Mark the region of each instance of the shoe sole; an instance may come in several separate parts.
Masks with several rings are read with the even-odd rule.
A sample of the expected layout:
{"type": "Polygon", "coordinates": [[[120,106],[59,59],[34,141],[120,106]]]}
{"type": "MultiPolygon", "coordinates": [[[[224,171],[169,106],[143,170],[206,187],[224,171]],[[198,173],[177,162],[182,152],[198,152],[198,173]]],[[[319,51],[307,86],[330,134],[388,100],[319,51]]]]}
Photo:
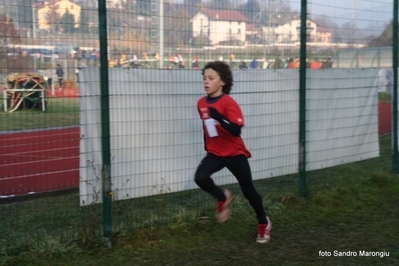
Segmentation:
{"type": "Polygon", "coordinates": [[[271,233],[270,231],[269,238],[264,240],[265,239],[262,239],[258,240],[257,238],[256,243],[262,244],[266,244],[270,242],[271,238],[271,233]]]}
{"type": "Polygon", "coordinates": [[[261,244],[268,244],[270,241],[270,239],[266,241],[256,241],[256,243],[261,244]]]}

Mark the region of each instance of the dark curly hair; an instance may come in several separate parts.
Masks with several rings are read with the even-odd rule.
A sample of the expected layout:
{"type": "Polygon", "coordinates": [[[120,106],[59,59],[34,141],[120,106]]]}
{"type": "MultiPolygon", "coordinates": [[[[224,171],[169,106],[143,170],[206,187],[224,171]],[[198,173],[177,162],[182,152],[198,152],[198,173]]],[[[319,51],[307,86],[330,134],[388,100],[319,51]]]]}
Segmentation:
{"type": "Polygon", "coordinates": [[[225,84],[222,89],[223,93],[228,94],[230,94],[233,84],[233,77],[231,69],[229,65],[224,62],[220,61],[211,61],[213,62],[209,62],[203,67],[202,72],[203,76],[206,69],[212,69],[218,73],[221,79],[225,84]]]}

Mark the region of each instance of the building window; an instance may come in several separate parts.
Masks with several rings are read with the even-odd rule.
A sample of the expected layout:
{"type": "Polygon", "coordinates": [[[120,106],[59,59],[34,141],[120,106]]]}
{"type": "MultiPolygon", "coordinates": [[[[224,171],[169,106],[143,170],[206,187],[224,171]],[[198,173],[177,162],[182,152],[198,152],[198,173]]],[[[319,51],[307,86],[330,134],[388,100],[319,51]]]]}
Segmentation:
{"type": "Polygon", "coordinates": [[[241,34],[241,29],[239,28],[237,33],[240,34],[241,34]]]}

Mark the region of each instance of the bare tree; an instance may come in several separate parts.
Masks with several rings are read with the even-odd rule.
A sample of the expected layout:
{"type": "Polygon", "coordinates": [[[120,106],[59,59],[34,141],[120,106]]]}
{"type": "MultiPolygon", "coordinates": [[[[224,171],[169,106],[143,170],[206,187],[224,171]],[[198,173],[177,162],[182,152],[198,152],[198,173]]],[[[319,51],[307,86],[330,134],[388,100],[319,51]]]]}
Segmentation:
{"type": "Polygon", "coordinates": [[[183,9],[176,8],[170,11],[166,17],[165,22],[166,43],[171,46],[178,44],[183,44],[188,42],[192,35],[191,31],[190,22],[191,17],[189,13],[183,9]]]}
{"type": "Polygon", "coordinates": [[[9,18],[5,15],[4,14],[0,14],[0,48],[3,49],[8,45],[11,44],[16,44],[20,43],[20,38],[14,24],[13,20],[9,18]]]}
{"type": "Polygon", "coordinates": [[[386,27],[384,31],[376,38],[372,39],[368,44],[369,47],[377,47],[392,46],[393,36],[393,21],[390,21],[390,22],[386,27]]]}
{"type": "Polygon", "coordinates": [[[58,29],[60,26],[61,17],[60,16],[57,12],[57,9],[54,4],[48,6],[49,8],[49,9],[46,15],[47,15],[46,21],[48,26],[49,26],[50,32],[50,34],[55,34],[55,33],[58,29]]]}
{"type": "Polygon", "coordinates": [[[20,36],[19,36],[14,23],[12,19],[8,18],[5,14],[0,14],[0,73],[6,73],[23,71],[31,66],[30,61],[23,58],[22,54],[20,50],[13,49],[12,46],[8,47],[10,45],[20,44],[21,42],[20,36]]]}
{"type": "Polygon", "coordinates": [[[229,0],[212,0],[206,3],[206,7],[214,9],[231,9],[232,7],[231,1],[229,0]]]}
{"type": "Polygon", "coordinates": [[[342,25],[340,32],[341,32],[342,42],[345,43],[350,44],[354,44],[363,43],[364,41],[364,36],[363,34],[354,21],[348,21],[342,25]]]}

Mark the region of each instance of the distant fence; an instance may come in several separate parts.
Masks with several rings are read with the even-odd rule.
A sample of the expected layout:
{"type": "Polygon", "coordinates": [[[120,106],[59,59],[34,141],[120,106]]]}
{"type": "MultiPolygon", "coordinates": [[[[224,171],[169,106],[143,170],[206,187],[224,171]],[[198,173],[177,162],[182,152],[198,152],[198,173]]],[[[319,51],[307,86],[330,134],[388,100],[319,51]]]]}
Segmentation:
{"type": "Polygon", "coordinates": [[[335,58],[333,66],[335,68],[373,68],[371,67],[380,68],[392,68],[392,52],[393,52],[391,47],[377,47],[375,48],[349,49],[345,49],[340,51],[335,54],[335,58]]]}

